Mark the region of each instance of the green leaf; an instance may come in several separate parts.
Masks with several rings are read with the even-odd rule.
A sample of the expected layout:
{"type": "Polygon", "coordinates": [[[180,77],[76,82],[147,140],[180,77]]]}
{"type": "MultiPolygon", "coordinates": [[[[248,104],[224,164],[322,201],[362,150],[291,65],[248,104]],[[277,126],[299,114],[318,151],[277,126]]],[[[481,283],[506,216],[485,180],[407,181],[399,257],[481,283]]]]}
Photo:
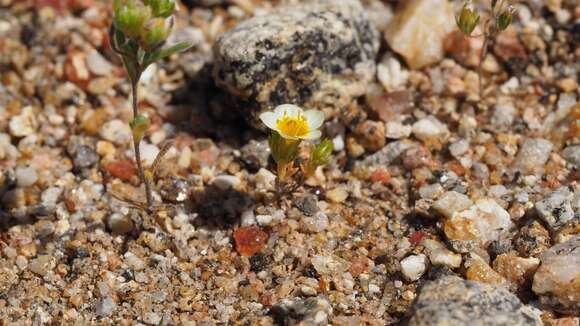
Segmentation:
{"type": "Polygon", "coordinates": [[[181,42],[166,48],[159,49],[148,54],[145,58],[143,67],[153,63],[170,56],[173,54],[185,51],[192,47],[193,44],[186,42],[181,42]]]}

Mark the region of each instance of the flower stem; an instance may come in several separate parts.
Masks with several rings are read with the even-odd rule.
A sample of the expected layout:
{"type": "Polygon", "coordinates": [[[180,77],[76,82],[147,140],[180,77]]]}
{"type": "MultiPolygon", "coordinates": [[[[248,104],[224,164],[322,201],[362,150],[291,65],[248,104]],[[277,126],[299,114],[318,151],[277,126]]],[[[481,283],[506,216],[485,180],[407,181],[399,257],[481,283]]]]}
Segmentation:
{"type": "Polygon", "coordinates": [[[485,32],[484,35],[484,41],[478,65],[478,69],[479,89],[479,94],[480,102],[483,98],[483,87],[482,72],[482,68],[483,62],[487,53],[487,48],[489,41],[489,36],[487,32],[485,32]]]}
{"type": "MultiPolygon", "coordinates": [[[[134,147],[136,164],[139,172],[141,183],[145,185],[147,209],[150,210],[152,206],[152,194],[150,185],[149,180],[146,176],[142,165],[139,144],[141,139],[136,139],[133,133],[133,143],[134,147]]],[[[132,87],[132,96],[133,116],[135,119],[138,115],[138,80],[136,81],[132,81],[131,85],[132,87]]]]}

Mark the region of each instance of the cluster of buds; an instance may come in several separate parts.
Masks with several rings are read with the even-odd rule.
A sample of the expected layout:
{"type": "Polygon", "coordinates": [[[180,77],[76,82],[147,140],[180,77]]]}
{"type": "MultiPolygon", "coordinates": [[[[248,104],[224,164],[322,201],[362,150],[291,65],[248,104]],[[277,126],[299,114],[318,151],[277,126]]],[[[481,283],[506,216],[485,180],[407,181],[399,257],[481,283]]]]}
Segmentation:
{"type": "MultiPolygon", "coordinates": [[[[178,43],[168,47],[164,47],[173,29],[173,16],[176,6],[174,0],[115,0],[113,5],[114,13],[113,21],[110,30],[110,43],[112,48],[121,58],[132,86],[133,108],[133,120],[129,123],[132,130],[137,165],[141,180],[145,185],[147,197],[147,207],[152,208],[152,196],[149,181],[154,173],[143,168],[140,161],[139,143],[150,126],[150,121],[148,117],[138,114],[137,93],[139,80],[144,70],[152,64],[175,53],[187,50],[192,45],[186,42],[178,43]]],[[[163,151],[157,156],[160,160],[163,151]]],[[[160,161],[156,158],[156,162],[160,161]]]]}
{"type": "Polygon", "coordinates": [[[273,131],[269,139],[269,145],[272,156],[277,165],[277,171],[278,181],[283,183],[300,173],[302,179],[313,175],[318,167],[322,166],[328,163],[333,150],[333,145],[331,141],[327,139],[323,140],[310,151],[308,158],[296,166],[296,162],[299,155],[300,144],[304,140],[314,141],[320,138],[321,134],[319,129],[324,121],[324,113],[317,110],[310,110],[304,111],[300,107],[293,105],[286,104],[277,107],[273,112],[266,112],[261,114],[260,118],[267,127],[273,131]]]}
{"type": "MultiPolygon", "coordinates": [[[[480,21],[480,14],[475,9],[471,0],[469,0],[463,5],[462,9],[456,18],[456,23],[461,32],[470,37],[474,30],[480,21]]],[[[491,0],[491,9],[492,19],[494,23],[493,26],[498,31],[504,31],[511,24],[515,10],[515,8],[511,5],[504,6],[505,1],[501,1],[498,6],[498,0],[491,0]]]]}

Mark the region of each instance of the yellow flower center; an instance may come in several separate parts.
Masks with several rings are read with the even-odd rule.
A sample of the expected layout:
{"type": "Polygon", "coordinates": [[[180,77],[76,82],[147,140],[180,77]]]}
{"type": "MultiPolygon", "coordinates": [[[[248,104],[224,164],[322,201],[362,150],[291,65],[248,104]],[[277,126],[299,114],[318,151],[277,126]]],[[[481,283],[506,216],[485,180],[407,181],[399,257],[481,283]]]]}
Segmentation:
{"type": "Polygon", "coordinates": [[[308,124],[306,118],[301,114],[294,116],[289,116],[285,114],[282,118],[277,120],[276,125],[277,123],[277,129],[282,133],[289,136],[297,137],[301,137],[307,135],[309,131],[308,124]]]}

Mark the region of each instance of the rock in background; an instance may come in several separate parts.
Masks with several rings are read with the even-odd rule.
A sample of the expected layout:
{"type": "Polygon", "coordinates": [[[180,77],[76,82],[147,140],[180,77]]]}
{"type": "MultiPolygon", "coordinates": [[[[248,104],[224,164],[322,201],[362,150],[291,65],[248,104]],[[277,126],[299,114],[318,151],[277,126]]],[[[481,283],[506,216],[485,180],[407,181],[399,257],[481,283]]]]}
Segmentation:
{"type": "Polygon", "coordinates": [[[535,311],[521,303],[517,297],[506,289],[472,281],[467,281],[455,276],[448,276],[426,283],[423,287],[412,309],[412,316],[408,324],[409,326],[434,325],[473,325],[514,325],[543,325],[538,315],[535,311]]]}
{"type": "Polygon", "coordinates": [[[445,0],[410,0],[408,1],[401,1],[393,20],[389,24],[385,32],[385,38],[391,48],[405,59],[410,68],[417,69],[433,64],[441,60],[444,54],[443,45],[445,37],[456,28],[453,7],[449,1],[445,0]]]}
{"type": "Polygon", "coordinates": [[[359,0],[318,0],[308,2],[292,7],[282,7],[267,15],[248,19],[220,37],[215,46],[216,61],[214,75],[216,83],[233,95],[245,101],[244,106],[248,104],[259,111],[270,109],[280,104],[291,103],[312,107],[325,108],[327,103],[329,107],[338,108],[345,107],[353,97],[364,95],[366,87],[374,78],[376,68],[375,61],[379,46],[379,34],[368,18],[359,0]]]}

